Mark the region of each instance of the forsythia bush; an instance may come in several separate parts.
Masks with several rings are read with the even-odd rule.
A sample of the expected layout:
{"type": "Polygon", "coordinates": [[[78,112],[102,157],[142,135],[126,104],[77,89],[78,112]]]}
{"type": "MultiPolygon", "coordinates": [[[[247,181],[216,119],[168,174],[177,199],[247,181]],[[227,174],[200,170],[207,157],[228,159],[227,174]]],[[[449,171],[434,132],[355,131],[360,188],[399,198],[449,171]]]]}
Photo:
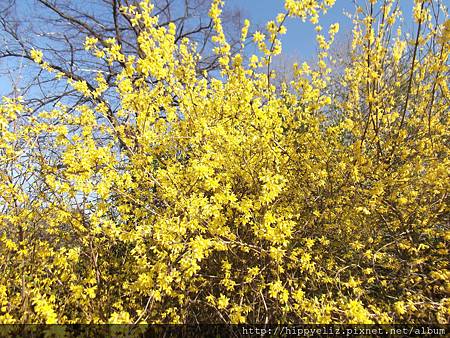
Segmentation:
{"type": "MultiPolygon", "coordinates": [[[[368,323],[429,322],[448,323],[450,315],[449,226],[449,90],[448,86],[450,21],[434,21],[431,4],[437,1],[415,0],[413,15],[416,31],[410,37],[400,32],[400,12],[394,9],[395,0],[371,1],[355,14],[350,57],[344,68],[336,67],[330,48],[339,25],[323,28],[319,24],[320,16],[335,0],[285,0],[286,11],[267,24],[266,30],[248,37],[249,21],[242,30],[242,53],[232,55],[221,25],[221,0],[212,1],[210,14],[216,34],[212,38],[221,69],[209,73],[196,71],[200,56],[188,38],[175,42],[175,25],[159,26],[149,0],[145,0],[137,7],[121,8],[139,30],[139,55],[123,55],[118,41],[87,38],[85,46],[94,56],[123,67],[114,88],[108,88],[103,73],[97,73],[97,88],[71,78],[65,80],[86,99],[73,105],[60,103],[47,111],[33,112],[18,99],[4,98],[0,112],[0,323],[302,323],[368,323]],[[280,35],[285,33],[284,21],[288,16],[310,21],[316,28],[319,47],[316,63],[294,65],[292,82],[280,82],[270,63],[281,51],[280,35]],[[257,55],[245,57],[244,42],[251,39],[259,49],[257,55]]],[[[63,76],[45,62],[45,55],[34,49],[31,56],[48,72],[63,76]]]]}

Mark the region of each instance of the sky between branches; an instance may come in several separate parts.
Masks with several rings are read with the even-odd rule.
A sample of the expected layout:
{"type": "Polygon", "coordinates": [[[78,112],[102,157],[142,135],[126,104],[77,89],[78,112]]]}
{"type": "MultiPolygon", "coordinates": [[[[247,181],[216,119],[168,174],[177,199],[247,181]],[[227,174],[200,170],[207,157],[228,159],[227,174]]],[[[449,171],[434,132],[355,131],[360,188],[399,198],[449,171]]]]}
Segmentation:
{"type": "MultiPolygon", "coordinates": [[[[292,18],[288,18],[285,24],[288,33],[280,38],[283,44],[282,56],[288,60],[298,62],[311,60],[316,54],[315,32],[312,24],[308,22],[303,22],[298,19],[292,18]]],[[[263,28],[269,20],[274,20],[277,14],[284,12],[284,0],[224,0],[225,4],[225,9],[239,9],[244,17],[250,19],[252,31],[259,27],[263,28]]],[[[328,13],[320,16],[320,24],[326,29],[332,24],[338,22],[340,25],[340,31],[337,36],[336,43],[344,42],[351,39],[351,30],[352,24],[351,19],[344,13],[349,13],[353,14],[355,10],[355,0],[336,0],[335,5],[330,9],[328,13]]],[[[0,74],[0,97],[8,94],[11,90],[10,83],[10,79],[0,74]]],[[[399,0],[400,5],[406,18],[411,17],[413,0],[399,0]]],[[[29,0],[17,0],[23,11],[31,11],[31,7],[19,2],[29,0]]],[[[0,59],[0,69],[8,66],[5,59],[3,63],[0,59]]],[[[406,23],[406,31],[409,31],[411,24],[406,23]]],[[[28,13],[32,16],[34,13],[28,13]]]]}

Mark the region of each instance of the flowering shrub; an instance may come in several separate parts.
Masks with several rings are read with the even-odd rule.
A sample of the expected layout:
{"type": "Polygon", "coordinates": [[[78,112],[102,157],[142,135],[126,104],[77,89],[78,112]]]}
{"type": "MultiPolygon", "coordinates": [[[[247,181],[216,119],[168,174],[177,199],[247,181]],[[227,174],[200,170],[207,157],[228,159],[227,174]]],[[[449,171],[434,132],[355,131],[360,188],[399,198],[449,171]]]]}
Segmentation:
{"type": "MultiPolygon", "coordinates": [[[[341,71],[329,50],[339,27],[336,23],[327,30],[319,26],[320,15],[333,5],[334,0],[285,0],[285,12],[248,38],[250,24],[247,20],[242,31],[242,44],[252,38],[260,52],[256,55],[232,54],[221,26],[221,0],[213,0],[210,14],[216,33],[212,38],[221,67],[220,72],[197,72],[200,55],[190,40],[174,41],[175,25],[159,26],[149,0],[142,1],[138,7],[121,8],[139,30],[139,55],[124,55],[118,41],[86,38],[85,48],[95,56],[122,67],[114,88],[108,88],[103,73],[98,73],[96,88],[72,78],[65,79],[86,98],[82,103],[56,105],[48,111],[32,112],[17,99],[4,98],[0,111],[0,323],[190,323],[194,322],[259,323],[366,323],[429,322],[449,323],[449,242],[449,90],[448,86],[449,24],[434,20],[430,1],[415,0],[413,16],[417,35],[408,38],[400,31],[395,0],[371,1],[355,14],[350,60],[341,71]],[[280,35],[286,33],[284,23],[288,16],[310,21],[316,27],[318,47],[317,63],[294,65],[292,82],[279,82],[270,62],[281,52],[280,35]]],[[[45,62],[45,55],[34,49],[30,55],[47,71],[65,77],[45,62]]]]}

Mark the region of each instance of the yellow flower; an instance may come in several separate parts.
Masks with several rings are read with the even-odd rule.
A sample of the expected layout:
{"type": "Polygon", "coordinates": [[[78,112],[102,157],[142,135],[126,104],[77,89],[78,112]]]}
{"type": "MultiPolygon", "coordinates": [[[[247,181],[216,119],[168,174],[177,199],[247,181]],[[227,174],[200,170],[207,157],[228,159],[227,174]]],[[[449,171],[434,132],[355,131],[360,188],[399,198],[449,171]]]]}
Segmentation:
{"type": "Polygon", "coordinates": [[[30,52],[30,55],[34,62],[38,63],[42,63],[42,59],[43,55],[42,51],[34,49],[33,48],[30,52]]]}
{"type": "Polygon", "coordinates": [[[259,31],[256,31],[253,35],[253,41],[257,43],[264,41],[265,37],[266,36],[259,31]]]}
{"type": "Polygon", "coordinates": [[[224,309],[228,306],[229,302],[229,299],[225,296],[222,293],[217,300],[217,307],[220,309],[224,309]]]}

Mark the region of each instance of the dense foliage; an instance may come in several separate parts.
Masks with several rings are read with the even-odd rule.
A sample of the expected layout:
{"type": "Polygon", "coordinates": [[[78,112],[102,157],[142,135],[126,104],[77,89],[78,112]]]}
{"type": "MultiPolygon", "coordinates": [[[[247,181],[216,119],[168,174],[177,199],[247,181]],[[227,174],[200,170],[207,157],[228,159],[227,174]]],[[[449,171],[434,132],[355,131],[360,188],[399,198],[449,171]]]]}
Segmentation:
{"type": "Polygon", "coordinates": [[[350,323],[434,322],[448,323],[450,314],[449,229],[449,89],[447,84],[450,24],[439,1],[415,0],[413,15],[415,36],[402,34],[396,0],[370,1],[355,13],[352,44],[347,61],[336,60],[329,51],[339,25],[323,28],[319,24],[320,16],[335,0],[285,0],[286,11],[267,24],[266,30],[248,38],[249,21],[242,30],[242,53],[232,55],[221,25],[221,0],[213,0],[210,12],[216,34],[212,39],[221,66],[220,71],[198,71],[199,54],[188,38],[175,42],[175,24],[160,27],[149,0],[145,0],[137,7],[121,8],[139,30],[139,55],[122,53],[118,41],[86,38],[86,50],[122,69],[112,89],[106,85],[105,73],[98,72],[96,88],[65,76],[47,64],[41,50],[30,51],[36,63],[83,94],[85,99],[74,104],[60,103],[45,111],[32,111],[17,98],[4,98],[0,108],[0,323],[157,323],[165,322],[350,323]],[[316,27],[319,48],[316,63],[294,65],[291,82],[280,81],[271,66],[274,57],[281,53],[280,35],[287,32],[283,24],[288,16],[308,21],[316,27]],[[244,43],[251,38],[261,52],[246,58],[244,43]],[[433,15],[440,5],[440,18],[433,15]]]}

